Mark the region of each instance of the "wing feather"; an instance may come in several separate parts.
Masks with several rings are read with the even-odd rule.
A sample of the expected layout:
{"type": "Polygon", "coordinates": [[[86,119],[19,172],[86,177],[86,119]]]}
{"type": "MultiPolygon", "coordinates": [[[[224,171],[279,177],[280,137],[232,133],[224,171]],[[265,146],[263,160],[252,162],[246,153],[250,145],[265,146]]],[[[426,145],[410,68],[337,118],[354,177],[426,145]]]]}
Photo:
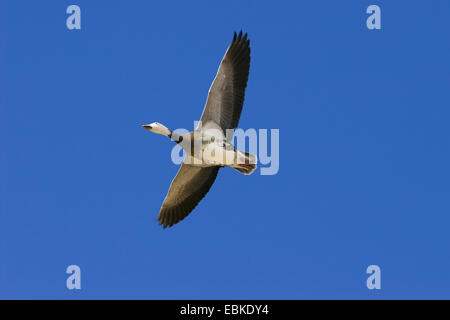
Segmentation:
{"type": "Polygon", "coordinates": [[[249,73],[250,63],[250,40],[247,39],[247,34],[242,35],[242,30],[238,35],[234,34],[232,42],[228,48],[222,60],[216,76],[209,90],[206,104],[202,114],[201,121],[203,126],[212,120],[224,130],[236,128],[238,124],[242,110],[249,73]]]}
{"type": "Polygon", "coordinates": [[[219,169],[219,167],[198,167],[189,165],[183,163],[172,182],[167,195],[163,203],[158,216],[159,223],[165,227],[169,226],[170,227],[182,220],[191,212],[204,197],[207,194],[215,180],[219,169]]]}

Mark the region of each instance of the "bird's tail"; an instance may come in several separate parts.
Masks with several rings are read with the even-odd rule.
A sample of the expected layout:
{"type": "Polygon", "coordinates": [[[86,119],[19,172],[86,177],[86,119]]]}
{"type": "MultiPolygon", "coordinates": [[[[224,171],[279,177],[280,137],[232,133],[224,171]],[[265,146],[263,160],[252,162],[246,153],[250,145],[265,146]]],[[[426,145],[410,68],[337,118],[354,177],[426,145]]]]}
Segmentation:
{"type": "Polygon", "coordinates": [[[252,174],[256,169],[257,167],[257,157],[247,152],[239,151],[237,151],[237,158],[238,160],[236,164],[231,165],[231,167],[243,174],[248,175],[252,174]]]}

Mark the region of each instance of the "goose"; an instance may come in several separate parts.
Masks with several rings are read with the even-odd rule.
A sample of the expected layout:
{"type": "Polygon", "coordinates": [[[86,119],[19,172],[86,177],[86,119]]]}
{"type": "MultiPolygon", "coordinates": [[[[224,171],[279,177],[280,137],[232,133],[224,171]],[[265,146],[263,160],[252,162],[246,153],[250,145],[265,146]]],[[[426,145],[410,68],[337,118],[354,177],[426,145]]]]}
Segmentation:
{"type": "Polygon", "coordinates": [[[251,174],[256,168],[256,156],[236,149],[231,143],[233,137],[232,132],[237,127],[241,113],[249,74],[250,62],[250,41],[247,34],[241,32],[237,35],[235,31],[232,41],[221,62],[215,78],[209,90],[205,106],[198,125],[192,132],[180,135],[173,132],[159,122],[155,122],[141,126],[146,130],[169,137],[174,142],[181,146],[186,155],[180,168],[172,182],[158,214],[159,223],[163,228],[170,227],[187,217],[208,192],[216,179],[219,169],[226,166],[231,167],[243,174],[251,174]]]}

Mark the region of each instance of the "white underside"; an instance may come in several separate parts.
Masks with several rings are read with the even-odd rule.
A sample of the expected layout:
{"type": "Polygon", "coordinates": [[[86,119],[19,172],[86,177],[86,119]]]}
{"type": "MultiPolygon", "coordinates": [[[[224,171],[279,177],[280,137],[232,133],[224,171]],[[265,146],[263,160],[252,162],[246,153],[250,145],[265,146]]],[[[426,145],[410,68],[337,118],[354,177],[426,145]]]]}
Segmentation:
{"type": "MultiPolygon", "coordinates": [[[[186,157],[185,162],[197,166],[232,166],[247,163],[256,164],[257,160],[255,156],[246,154],[245,153],[235,149],[232,145],[226,142],[222,141],[223,142],[213,142],[206,144],[202,144],[200,147],[202,152],[194,152],[190,157],[186,157]]],[[[188,152],[185,153],[189,154],[188,152]]]]}
{"type": "Polygon", "coordinates": [[[209,126],[206,130],[204,126],[202,130],[194,131],[193,137],[194,143],[191,142],[192,135],[186,135],[180,144],[187,155],[184,162],[191,165],[204,167],[213,166],[235,166],[241,164],[256,164],[257,160],[255,156],[249,154],[235,149],[233,145],[229,142],[228,142],[221,129],[218,129],[209,122],[209,126]],[[195,150],[191,150],[192,147],[195,150]]]}

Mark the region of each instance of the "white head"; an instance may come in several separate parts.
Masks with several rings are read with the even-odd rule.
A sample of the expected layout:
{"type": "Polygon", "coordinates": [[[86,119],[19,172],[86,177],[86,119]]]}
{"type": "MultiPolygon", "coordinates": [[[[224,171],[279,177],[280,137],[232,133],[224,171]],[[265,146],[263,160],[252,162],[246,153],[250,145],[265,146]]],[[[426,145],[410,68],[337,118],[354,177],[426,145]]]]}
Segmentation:
{"type": "Polygon", "coordinates": [[[172,133],[168,128],[161,124],[157,122],[156,122],[149,124],[141,126],[145,129],[152,132],[164,135],[170,137],[172,133]]]}

